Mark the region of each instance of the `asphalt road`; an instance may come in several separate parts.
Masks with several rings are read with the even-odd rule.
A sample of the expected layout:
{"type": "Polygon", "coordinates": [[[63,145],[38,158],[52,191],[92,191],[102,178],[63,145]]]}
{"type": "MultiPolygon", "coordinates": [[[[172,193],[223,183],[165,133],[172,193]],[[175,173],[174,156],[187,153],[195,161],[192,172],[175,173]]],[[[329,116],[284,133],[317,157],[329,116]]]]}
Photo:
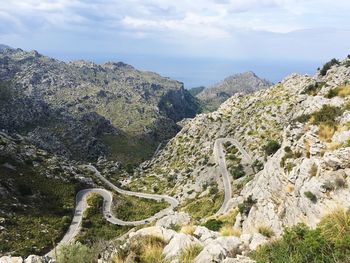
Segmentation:
{"type": "MultiPolygon", "coordinates": [[[[55,255],[55,250],[61,246],[70,243],[79,233],[84,211],[87,209],[87,196],[91,193],[95,193],[103,197],[104,201],[103,206],[103,214],[106,220],[113,224],[125,226],[133,226],[145,224],[165,216],[176,207],[180,203],[174,198],[166,195],[162,195],[143,193],[128,191],[119,188],[112,183],[100,174],[100,172],[93,165],[84,165],[84,167],[95,173],[95,176],[106,184],[111,189],[121,194],[143,198],[152,199],[158,201],[164,200],[170,204],[169,207],[157,213],[151,217],[143,220],[135,221],[124,221],[119,219],[114,216],[111,210],[113,198],[113,196],[111,192],[105,189],[99,188],[85,189],[78,192],[76,196],[76,205],[73,219],[69,228],[63,238],[56,247],[45,255],[52,257],[55,255]]],[[[216,214],[219,215],[227,212],[227,206],[229,201],[232,197],[232,193],[230,177],[227,169],[223,144],[226,142],[231,142],[240,151],[247,162],[251,163],[252,161],[249,155],[237,140],[228,138],[222,138],[216,140],[214,144],[214,151],[213,149],[215,159],[219,167],[220,172],[223,178],[224,192],[224,200],[222,205],[216,214]]]]}
{"type": "Polygon", "coordinates": [[[104,200],[103,205],[103,215],[107,221],[113,224],[125,226],[134,226],[139,225],[146,224],[163,217],[171,212],[179,203],[175,198],[164,195],[149,194],[145,193],[141,193],[129,191],[124,190],[117,187],[100,174],[100,173],[94,166],[90,165],[85,165],[84,167],[94,172],[96,177],[97,177],[115,191],[121,194],[133,196],[143,198],[152,199],[158,201],[164,200],[171,205],[167,208],[162,210],[151,217],[143,220],[135,221],[124,221],[119,219],[114,216],[112,212],[112,208],[113,196],[111,192],[105,189],[97,188],[85,189],[78,192],[76,196],[76,205],[74,213],[73,219],[69,228],[63,238],[56,247],[45,255],[52,257],[55,255],[55,250],[58,251],[58,248],[63,245],[72,242],[79,232],[82,221],[84,211],[87,209],[87,196],[92,193],[102,196],[104,200]]]}
{"type": "Polygon", "coordinates": [[[215,159],[219,167],[220,172],[223,178],[224,194],[224,200],[222,205],[215,215],[219,215],[223,214],[228,211],[227,210],[228,203],[229,201],[232,197],[232,192],[230,175],[227,169],[224,148],[223,144],[226,142],[231,142],[231,144],[235,146],[241,153],[243,157],[248,163],[252,163],[252,160],[248,153],[244,150],[242,146],[237,140],[230,138],[220,138],[215,141],[214,145],[214,149],[213,151],[215,159]]]}

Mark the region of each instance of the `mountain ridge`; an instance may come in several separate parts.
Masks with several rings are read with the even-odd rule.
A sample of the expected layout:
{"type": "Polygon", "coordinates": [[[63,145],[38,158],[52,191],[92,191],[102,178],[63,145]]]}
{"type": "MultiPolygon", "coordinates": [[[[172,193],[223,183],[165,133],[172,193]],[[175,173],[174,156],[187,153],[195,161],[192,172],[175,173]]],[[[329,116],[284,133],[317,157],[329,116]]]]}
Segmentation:
{"type": "Polygon", "coordinates": [[[225,101],[230,97],[237,93],[242,93],[246,94],[254,92],[258,90],[266,88],[273,85],[273,83],[267,80],[259,78],[253,71],[246,71],[248,72],[238,73],[227,77],[223,80],[214,85],[204,89],[195,96],[202,101],[205,106],[211,111],[215,110],[225,101]]]}

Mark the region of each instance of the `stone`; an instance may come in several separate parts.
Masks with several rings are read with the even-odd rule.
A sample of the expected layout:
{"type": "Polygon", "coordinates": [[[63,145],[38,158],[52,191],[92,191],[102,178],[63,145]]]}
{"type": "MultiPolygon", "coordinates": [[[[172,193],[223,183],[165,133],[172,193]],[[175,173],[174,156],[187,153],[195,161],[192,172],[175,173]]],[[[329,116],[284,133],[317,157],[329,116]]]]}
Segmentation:
{"type": "Polygon", "coordinates": [[[15,257],[9,256],[5,256],[0,258],[0,263],[23,263],[23,261],[22,257],[15,257]]]}
{"type": "Polygon", "coordinates": [[[252,236],[252,238],[249,246],[250,250],[255,250],[260,246],[265,244],[269,241],[268,240],[266,237],[259,233],[254,233],[252,236]]]}
{"type": "Polygon", "coordinates": [[[138,236],[144,236],[151,235],[159,237],[163,239],[164,239],[165,242],[168,242],[178,233],[173,230],[169,229],[167,229],[157,226],[152,226],[154,227],[150,227],[142,229],[141,229],[135,232],[131,232],[129,235],[129,238],[134,238],[138,236]]]}
{"type": "Polygon", "coordinates": [[[34,255],[31,255],[27,257],[24,261],[24,263],[44,263],[46,262],[42,257],[34,255]]]}
{"type": "Polygon", "coordinates": [[[163,251],[163,255],[164,255],[166,259],[171,259],[176,257],[180,255],[183,250],[192,245],[201,245],[201,241],[200,243],[195,237],[182,233],[178,233],[170,240],[169,244],[164,247],[163,251]]]}
{"type": "Polygon", "coordinates": [[[157,221],[156,226],[167,228],[170,228],[175,225],[185,225],[189,223],[191,219],[191,218],[187,213],[181,212],[179,213],[174,213],[173,215],[169,215],[162,218],[157,221]]]}
{"type": "Polygon", "coordinates": [[[210,230],[205,227],[201,226],[196,226],[193,235],[198,238],[201,242],[206,243],[208,241],[210,241],[220,236],[219,235],[217,232],[215,232],[210,230]]]}

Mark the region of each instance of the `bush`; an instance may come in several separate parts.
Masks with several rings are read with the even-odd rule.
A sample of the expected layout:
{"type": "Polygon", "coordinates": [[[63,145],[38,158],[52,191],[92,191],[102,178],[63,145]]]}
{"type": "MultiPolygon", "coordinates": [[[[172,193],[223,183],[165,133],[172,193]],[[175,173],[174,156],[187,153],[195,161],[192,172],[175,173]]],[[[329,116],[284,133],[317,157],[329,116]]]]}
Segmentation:
{"type": "Polygon", "coordinates": [[[252,164],[252,168],[254,171],[256,173],[262,170],[263,170],[264,166],[263,162],[259,161],[260,160],[255,160],[252,164]]]}
{"type": "Polygon", "coordinates": [[[314,203],[317,201],[317,198],[312,192],[308,191],[306,192],[304,192],[305,197],[306,197],[314,203]]]}
{"type": "Polygon", "coordinates": [[[344,97],[345,97],[350,95],[350,85],[346,85],[348,84],[342,86],[329,90],[329,91],[326,96],[326,97],[330,99],[337,96],[344,97]]]}
{"type": "Polygon", "coordinates": [[[247,217],[253,205],[256,204],[256,200],[253,199],[252,196],[250,196],[245,200],[244,199],[243,203],[238,205],[239,212],[243,215],[247,215],[247,217]]]}
{"type": "Polygon", "coordinates": [[[236,166],[231,170],[231,173],[234,179],[238,179],[244,176],[245,176],[246,172],[245,174],[244,168],[242,164],[240,164],[236,166]]]}
{"type": "Polygon", "coordinates": [[[277,152],[281,146],[277,141],[271,140],[263,147],[265,148],[263,148],[267,156],[269,156],[277,152]]]}
{"type": "Polygon", "coordinates": [[[223,224],[224,223],[220,220],[214,219],[210,219],[204,223],[203,226],[209,229],[210,230],[215,231],[219,231],[223,224]]]}
{"type": "Polygon", "coordinates": [[[320,111],[313,113],[311,117],[312,117],[312,122],[315,124],[326,123],[329,125],[335,124],[335,119],[342,114],[342,110],[340,108],[328,105],[323,105],[323,106],[320,111]]]}
{"type": "Polygon", "coordinates": [[[317,95],[317,94],[322,88],[325,84],[325,82],[316,82],[315,84],[311,84],[306,87],[302,93],[303,94],[307,94],[313,96],[317,95]]]}
{"type": "Polygon", "coordinates": [[[78,242],[71,244],[62,246],[59,251],[57,261],[60,263],[92,263],[96,261],[97,261],[97,256],[94,250],[78,242]]]}
{"type": "Polygon", "coordinates": [[[322,69],[320,70],[320,74],[323,76],[325,76],[330,68],[335,65],[338,65],[339,63],[339,61],[337,59],[333,58],[332,60],[323,65],[322,69]]]}
{"type": "Polygon", "coordinates": [[[338,208],[323,218],[319,224],[319,228],[321,229],[324,235],[328,239],[335,241],[340,239],[344,236],[350,235],[350,210],[346,211],[342,208],[338,208]]]}
{"type": "Polygon", "coordinates": [[[249,255],[257,261],[257,263],[263,263],[267,262],[272,263],[307,263],[305,262],[320,263],[349,262],[350,258],[350,215],[349,211],[346,212],[342,209],[338,209],[327,216],[323,218],[315,230],[312,230],[303,224],[300,224],[291,228],[287,228],[282,238],[264,246],[260,247],[254,252],[249,255]]]}

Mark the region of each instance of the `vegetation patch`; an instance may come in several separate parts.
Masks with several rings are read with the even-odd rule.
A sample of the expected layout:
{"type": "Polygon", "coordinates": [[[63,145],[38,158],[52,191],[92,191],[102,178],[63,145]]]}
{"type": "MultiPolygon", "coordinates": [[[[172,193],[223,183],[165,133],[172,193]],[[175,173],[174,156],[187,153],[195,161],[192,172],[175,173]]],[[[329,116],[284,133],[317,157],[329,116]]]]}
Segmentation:
{"type": "Polygon", "coordinates": [[[268,238],[270,238],[275,235],[274,234],[273,230],[270,227],[266,226],[262,226],[258,227],[258,233],[259,233],[268,238]]]}
{"type": "Polygon", "coordinates": [[[318,82],[311,84],[306,87],[303,92],[303,94],[307,94],[312,96],[316,96],[318,93],[322,88],[325,84],[325,82],[318,82]]]}
{"type": "Polygon", "coordinates": [[[336,120],[336,118],[342,114],[342,110],[341,108],[328,105],[323,105],[323,106],[320,111],[316,112],[311,115],[311,121],[313,124],[317,124],[326,123],[330,125],[335,124],[336,120]]]}
{"type": "Polygon", "coordinates": [[[254,200],[252,196],[249,196],[246,200],[242,201],[244,202],[238,205],[239,212],[243,215],[244,215],[248,216],[250,211],[253,206],[254,205],[256,204],[256,200],[254,200]]]}
{"type": "Polygon", "coordinates": [[[337,96],[344,97],[350,96],[350,86],[349,84],[345,84],[345,85],[340,86],[336,88],[332,89],[327,93],[326,97],[328,98],[332,98],[337,96]]]}
{"type": "Polygon", "coordinates": [[[184,263],[193,263],[195,258],[196,258],[203,249],[204,248],[200,245],[194,244],[195,245],[191,245],[183,250],[180,255],[179,260],[179,262],[184,263]]]}
{"type": "Polygon", "coordinates": [[[62,263],[92,263],[97,262],[97,261],[99,257],[99,253],[102,252],[102,242],[99,242],[90,247],[86,245],[81,244],[80,242],[76,242],[76,243],[69,244],[61,246],[57,256],[57,262],[62,263]]]}
{"type": "Polygon", "coordinates": [[[167,262],[164,257],[162,252],[167,243],[161,238],[157,236],[147,235],[148,236],[143,236],[131,239],[129,245],[125,248],[119,248],[117,252],[117,256],[115,256],[112,260],[113,263],[135,262],[140,263],[163,263],[167,262]]]}
{"type": "Polygon", "coordinates": [[[223,222],[220,220],[214,219],[210,219],[206,221],[203,225],[205,227],[209,229],[210,230],[215,231],[219,231],[222,226],[223,226],[223,222]]]}
{"type": "Polygon", "coordinates": [[[268,141],[266,145],[263,148],[264,151],[267,156],[269,156],[275,153],[279,150],[281,146],[278,142],[274,140],[269,140],[271,141],[268,141]]]}
{"type": "Polygon", "coordinates": [[[150,139],[139,137],[134,137],[123,135],[103,135],[101,138],[103,142],[107,146],[108,154],[108,158],[112,160],[119,160],[125,164],[125,165],[129,164],[133,165],[138,164],[146,160],[151,158],[159,144],[155,141],[150,139]]]}
{"type": "Polygon", "coordinates": [[[0,187],[9,191],[9,196],[1,197],[0,206],[0,218],[2,222],[0,225],[5,228],[0,231],[0,255],[13,254],[25,257],[31,254],[43,254],[49,251],[55,243],[59,242],[70,224],[72,217],[72,213],[74,206],[75,194],[81,187],[76,181],[66,182],[55,179],[50,179],[41,175],[29,165],[11,162],[16,168],[16,170],[7,169],[1,165],[2,161],[0,159],[0,187]]]}
{"type": "Polygon", "coordinates": [[[150,199],[140,198],[136,197],[116,194],[113,198],[114,205],[113,212],[116,216],[118,218],[125,221],[136,221],[149,218],[158,212],[168,207],[170,205],[164,201],[158,201],[150,199]]]}
{"type": "Polygon", "coordinates": [[[207,197],[198,198],[194,200],[189,200],[188,204],[186,204],[183,208],[183,210],[189,213],[193,218],[198,219],[204,218],[214,214],[218,211],[221,206],[223,201],[224,195],[221,191],[214,196],[212,197],[205,196],[207,197]]]}
{"type": "Polygon", "coordinates": [[[350,215],[349,211],[345,212],[342,208],[337,210],[325,217],[319,224],[316,229],[311,229],[304,225],[300,224],[291,228],[287,228],[282,238],[271,243],[258,248],[258,249],[249,255],[259,263],[264,263],[268,262],[273,263],[304,263],[308,262],[319,263],[349,262],[350,258],[350,215]]]}
{"type": "Polygon", "coordinates": [[[97,194],[93,194],[88,197],[87,203],[88,201],[89,208],[85,212],[83,218],[82,225],[82,229],[77,240],[83,244],[92,245],[97,241],[102,240],[110,240],[114,238],[118,237],[127,232],[132,227],[126,226],[122,226],[114,225],[108,222],[104,217],[102,213],[103,198],[97,194]]]}
{"type": "Polygon", "coordinates": [[[323,65],[322,69],[320,70],[320,74],[323,76],[325,76],[330,68],[335,65],[339,65],[339,61],[336,59],[334,58],[328,62],[327,63],[323,65]]]}
{"type": "Polygon", "coordinates": [[[314,203],[318,202],[317,201],[317,199],[316,195],[315,195],[311,192],[310,191],[306,191],[305,193],[304,191],[304,196],[308,198],[308,199],[314,203]]]}

